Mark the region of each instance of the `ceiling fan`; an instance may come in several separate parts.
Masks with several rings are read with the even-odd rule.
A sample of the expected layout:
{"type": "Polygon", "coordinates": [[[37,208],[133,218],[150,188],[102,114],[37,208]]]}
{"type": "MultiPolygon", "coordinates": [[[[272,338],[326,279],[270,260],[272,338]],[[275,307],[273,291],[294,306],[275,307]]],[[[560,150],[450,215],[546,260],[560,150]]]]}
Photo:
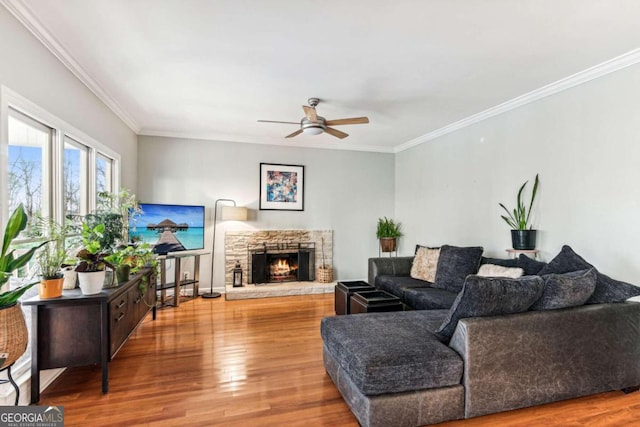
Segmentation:
{"type": "Polygon", "coordinates": [[[366,117],[348,118],[344,119],[327,120],[323,117],[317,115],[316,108],[320,101],[320,98],[308,98],[309,106],[302,106],[305,116],[298,122],[271,121],[269,120],[258,120],[258,122],[295,124],[300,125],[300,129],[286,136],[286,138],[294,137],[302,133],[313,135],[317,135],[325,132],[335,137],[342,139],[350,135],[329,126],[333,126],[355,124],[364,124],[369,123],[369,119],[366,117]]]}

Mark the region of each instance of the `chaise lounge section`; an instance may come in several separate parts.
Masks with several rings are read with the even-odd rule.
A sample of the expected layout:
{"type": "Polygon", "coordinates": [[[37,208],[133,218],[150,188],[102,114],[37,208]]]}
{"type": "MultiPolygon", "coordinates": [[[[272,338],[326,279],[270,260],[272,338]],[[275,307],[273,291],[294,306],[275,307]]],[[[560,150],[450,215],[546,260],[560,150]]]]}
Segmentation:
{"type": "MultiPolygon", "coordinates": [[[[324,367],[362,426],[417,426],[473,417],[614,390],[629,390],[640,384],[640,303],[622,301],[640,293],[637,287],[605,277],[566,246],[558,257],[548,264],[544,276],[528,276],[518,279],[468,276],[451,309],[415,310],[328,317],[321,322],[324,367]],[[577,289],[572,296],[581,295],[576,303],[551,297],[558,285],[566,287],[572,284],[591,286],[587,294],[577,289]],[[602,303],[601,295],[607,295],[614,303],[602,303]],[[589,305],[582,305],[592,292],[589,305]]],[[[405,273],[407,260],[370,261],[370,280],[377,285],[385,283],[379,278],[389,272],[405,273]]],[[[420,289],[404,279],[397,282],[406,301],[407,292],[420,289]]]]}

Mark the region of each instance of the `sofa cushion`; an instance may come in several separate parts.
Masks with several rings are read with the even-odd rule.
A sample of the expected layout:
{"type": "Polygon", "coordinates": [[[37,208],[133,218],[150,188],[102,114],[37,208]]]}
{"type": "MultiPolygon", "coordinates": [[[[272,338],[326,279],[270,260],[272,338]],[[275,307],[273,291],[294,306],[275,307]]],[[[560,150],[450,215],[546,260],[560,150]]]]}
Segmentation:
{"type": "Polygon", "coordinates": [[[544,286],[544,280],[538,276],[525,276],[517,279],[507,278],[494,278],[472,275],[467,277],[462,290],[456,298],[445,320],[435,334],[442,340],[448,342],[453,334],[460,318],[479,317],[500,315],[523,312],[527,310],[541,296],[544,286]]]}
{"type": "Polygon", "coordinates": [[[460,384],[463,370],[462,360],[456,352],[439,341],[432,333],[447,315],[447,310],[428,310],[385,313],[373,313],[345,316],[325,317],[321,323],[321,334],[326,348],[338,363],[349,375],[358,389],[365,395],[374,395],[443,387],[460,384]]]}
{"type": "Polygon", "coordinates": [[[518,267],[507,267],[499,265],[491,264],[482,264],[477,273],[478,276],[489,277],[504,277],[517,278],[522,276],[524,272],[522,268],[518,267]]]}
{"type": "Polygon", "coordinates": [[[412,278],[418,279],[430,282],[434,282],[436,274],[437,265],[440,252],[440,248],[431,248],[420,246],[417,247],[410,274],[412,278]]]}
{"type": "MultiPolygon", "coordinates": [[[[632,297],[640,295],[640,288],[631,284],[613,279],[606,275],[596,270],[597,277],[595,290],[585,304],[611,303],[622,302],[632,297]]],[[[540,275],[551,274],[559,274],[588,269],[595,268],[574,251],[570,246],[564,245],[559,254],[550,261],[539,273],[540,275]]]]}
{"type": "Polygon", "coordinates": [[[460,247],[444,245],[441,248],[434,285],[434,287],[448,290],[454,292],[459,292],[462,288],[466,277],[477,272],[482,255],[483,247],[460,247]]]}
{"type": "Polygon", "coordinates": [[[518,266],[524,270],[524,275],[538,275],[541,269],[542,269],[548,264],[542,261],[538,261],[524,254],[520,254],[518,258],[518,266]]]}
{"type": "Polygon", "coordinates": [[[416,310],[450,309],[458,293],[431,287],[424,287],[422,288],[406,288],[404,291],[404,300],[406,304],[416,310]]]}
{"type": "Polygon", "coordinates": [[[584,304],[594,292],[596,285],[597,276],[595,268],[587,270],[583,270],[561,274],[550,274],[542,276],[545,282],[544,289],[541,297],[532,305],[531,310],[544,310],[565,308],[579,306],[584,304]]]}
{"type": "Polygon", "coordinates": [[[498,258],[484,257],[484,255],[481,259],[480,265],[489,264],[498,265],[506,267],[519,267],[519,262],[517,258],[510,258],[506,259],[498,258]]]}
{"type": "Polygon", "coordinates": [[[405,289],[409,288],[424,287],[431,286],[432,283],[412,278],[409,276],[383,275],[375,277],[375,287],[379,289],[390,293],[402,299],[405,289]]]}

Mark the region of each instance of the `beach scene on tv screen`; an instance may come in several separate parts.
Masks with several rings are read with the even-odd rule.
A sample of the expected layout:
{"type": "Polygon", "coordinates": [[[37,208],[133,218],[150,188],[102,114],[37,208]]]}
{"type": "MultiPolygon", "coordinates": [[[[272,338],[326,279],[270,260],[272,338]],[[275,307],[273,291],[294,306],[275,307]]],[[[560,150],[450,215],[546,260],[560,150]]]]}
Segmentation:
{"type": "Polygon", "coordinates": [[[197,249],[202,249],[204,245],[204,206],[192,206],[149,204],[140,203],[142,213],[130,221],[129,228],[130,239],[134,241],[142,241],[154,245],[156,253],[164,253],[197,249]]]}

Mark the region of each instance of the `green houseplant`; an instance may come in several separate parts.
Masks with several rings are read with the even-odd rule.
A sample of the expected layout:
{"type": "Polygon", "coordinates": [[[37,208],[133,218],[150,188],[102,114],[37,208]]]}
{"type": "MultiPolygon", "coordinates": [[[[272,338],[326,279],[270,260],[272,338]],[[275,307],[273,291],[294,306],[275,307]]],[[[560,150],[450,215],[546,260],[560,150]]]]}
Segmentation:
{"type": "Polygon", "coordinates": [[[105,260],[107,254],[103,246],[104,241],[103,237],[105,229],[105,225],[101,223],[97,224],[92,227],[86,222],[82,224],[81,238],[83,247],[76,255],[79,261],[75,269],[78,273],[78,279],[81,290],[84,295],[92,295],[101,292],[105,277],[105,269],[108,264],[105,260]]]}
{"type": "Polygon", "coordinates": [[[402,236],[400,229],[400,223],[396,223],[393,219],[389,219],[386,217],[378,219],[376,235],[380,242],[380,247],[382,252],[392,252],[396,250],[397,244],[397,238],[402,236]]]}
{"type": "MultiPolygon", "coordinates": [[[[6,354],[3,361],[0,361],[0,369],[11,365],[25,352],[28,340],[28,333],[21,307],[18,301],[21,296],[38,282],[34,282],[18,288],[0,293],[0,330],[4,331],[0,335],[0,353],[6,354]]],[[[20,255],[16,255],[15,249],[10,249],[13,241],[27,226],[28,218],[21,203],[11,215],[5,228],[0,255],[0,290],[8,282],[13,272],[26,265],[32,258],[38,248],[44,244],[29,249],[20,255]]]]}
{"type": "Polygon", "coordinates": [[[535,249],[537,230],[534,230],[530,220],[531,211],[535,200],[539,184],[539,176],[536,174],[528,209],[522,200],[524,191],[528,181],[521,186],[517,194],[516,203],[516,207],[511,211],[503,204],[499,202],[499,206],[505,211],[507,215],[501,215],[501,218],[511,227],[512,245],[514,249],[525,250],[535,249]]]}
{"type": "Polygon", "coordinates": [[[38,287],[40,298],[53,298],[62,296],[64,277],[62,273],[62,266],[67,260],[68,252],[65,247],[65,240],[66,228],[60,225],[52,219],[47,217],[38,216],[38,225],[42,233],[48,240],[36,253],[36,261],[42,278],[38,287]]]}

